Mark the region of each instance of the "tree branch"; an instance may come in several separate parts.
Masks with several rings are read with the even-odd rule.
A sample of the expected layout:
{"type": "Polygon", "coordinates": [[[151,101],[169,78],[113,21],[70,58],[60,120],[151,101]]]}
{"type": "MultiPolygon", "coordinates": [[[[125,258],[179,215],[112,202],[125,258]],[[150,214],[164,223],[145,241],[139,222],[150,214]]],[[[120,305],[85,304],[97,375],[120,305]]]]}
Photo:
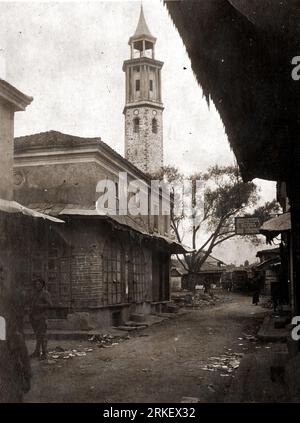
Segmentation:
{"type": "Polygon", "coordinates": [[[176,223],[174,219],[174,217],[175,216],[171,215],[171,226],[174,231],[176,236],[179,243],[183,242],[182,241],[180,236],[178,227],[179,226],[179,222],[178,221],[178,225],[177,227],[176,223]]]}
{"type": "Polygon", "coordinates": [[[226,237],[221,239],[215,243],[214,242],[213,248],[219,244],[237,235],[234,233],[226,237]]]}
{"type": "MultiPolygon", "coordinates": [[[[176,254],[177,259],[181,264],[186,271],[189,271],[189,269],[185,264],[180,258],[178,254],[176,254]]],[[[185,255],[184,256],[185,258],[185,255]]]]}

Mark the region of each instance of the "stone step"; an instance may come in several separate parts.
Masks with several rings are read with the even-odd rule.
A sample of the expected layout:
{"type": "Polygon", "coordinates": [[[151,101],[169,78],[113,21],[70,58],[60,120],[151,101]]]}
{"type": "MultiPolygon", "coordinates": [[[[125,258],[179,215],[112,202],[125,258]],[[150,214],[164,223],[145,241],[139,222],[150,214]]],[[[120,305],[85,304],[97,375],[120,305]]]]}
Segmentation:
{"type": "Polygon", "coordinates": [[[124,324],[126,326],[132,327],[141,326],[149,326],[149,323],[145,322],[147,321],[143,322],[127,321],[125,321],[124,324]]]}
{"type": "Polygon", "coordinates": [[[173,313],[174,313],[178,312],[179,308],[176,304],[172,303],[168,304],[165,307],[166,312],[173,313]]]}
{"type": "Polygon", "coordinates": [[[134,322],[141,323],[142,323],[146,321],[146,317],[145,314],[141,313],[134,313],[130,315],[130,320],[134,322]]]}
{"type": "Polygon", "coordinates": [[[138,330],[145,329],[149,326],[144,325],[138,326],[129,326],[123,325],[125,326],[118,326],[117,329],[123,331],[133,331],[138,330]]]}

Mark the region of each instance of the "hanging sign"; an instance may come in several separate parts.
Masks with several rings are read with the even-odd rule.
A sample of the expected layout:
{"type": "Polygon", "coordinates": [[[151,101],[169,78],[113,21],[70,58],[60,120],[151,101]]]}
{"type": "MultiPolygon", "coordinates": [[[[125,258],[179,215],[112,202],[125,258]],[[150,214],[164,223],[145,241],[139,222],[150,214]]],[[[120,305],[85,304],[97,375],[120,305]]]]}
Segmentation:
{"type": "Polygon", "coordinates": [[[257,217],[236,217],[235,220],[235,233],[238,235],[255,235],[260,233],[259,230],[261,226],[261,222],[259,218],[257,217]]]}

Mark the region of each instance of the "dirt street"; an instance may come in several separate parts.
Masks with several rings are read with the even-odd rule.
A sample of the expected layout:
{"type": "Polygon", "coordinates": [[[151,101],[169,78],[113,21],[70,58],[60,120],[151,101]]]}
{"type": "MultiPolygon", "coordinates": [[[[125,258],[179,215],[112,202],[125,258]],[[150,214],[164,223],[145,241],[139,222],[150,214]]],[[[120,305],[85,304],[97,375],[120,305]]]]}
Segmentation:
{"type": "MultiPolygon", "coordinates": [[[[57,346],[78,351],[86,351],[86,355],[72,357],[68,359],[52,360],[46,362],[32,361],[33,373],[32,390],[25,398],[25,402],[99,402],[103,403],[120,402],[180,402],[183,397],[197,397],[202,402],[222,402],[236,373],[239,362],[242,356],[266,347],[258,342],[253,337],[266,310],[259,306],[252,306],[250,297],[232,294],[232,301],[209,309],[190,311],[186,314],[153,326],[135,335],[130,334],[130,339],[107,348],[98,348],[96,343],[77,341],[49,341],[49,351],[57,346]]],[[[33,349],[33,344],[30,340],[29,349],[33,349]]]]}

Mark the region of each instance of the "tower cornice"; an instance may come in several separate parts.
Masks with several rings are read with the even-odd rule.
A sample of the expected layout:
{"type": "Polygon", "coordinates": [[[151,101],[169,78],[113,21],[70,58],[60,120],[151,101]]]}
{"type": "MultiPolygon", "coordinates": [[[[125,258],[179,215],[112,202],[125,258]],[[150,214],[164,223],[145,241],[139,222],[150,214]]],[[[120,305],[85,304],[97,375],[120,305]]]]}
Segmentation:
{"type": "Polygon", "coordinates": [[[128,66],[133,65],[131,66],[138,65],[144,65],[142,64],[155,66],[161,68],[162,68],[164,64],[164,62],[154,59],[146,57],[141,57],[143,58],[138,58],[128,59],[123,62],[123,71],[125,71],[126,66],[128,66]]]}
{"type": "Polygon", "coordinates": [[[143,100],[143,101],[128,103],[124,106],[123,113],[124,115],[126,112],[126,110],[134,108],[145,107],[149,107],[153,109],[158,109],[163,111],[164,109],[164,107],[162,103],[153,102],[151,101],[143,100]]]}

